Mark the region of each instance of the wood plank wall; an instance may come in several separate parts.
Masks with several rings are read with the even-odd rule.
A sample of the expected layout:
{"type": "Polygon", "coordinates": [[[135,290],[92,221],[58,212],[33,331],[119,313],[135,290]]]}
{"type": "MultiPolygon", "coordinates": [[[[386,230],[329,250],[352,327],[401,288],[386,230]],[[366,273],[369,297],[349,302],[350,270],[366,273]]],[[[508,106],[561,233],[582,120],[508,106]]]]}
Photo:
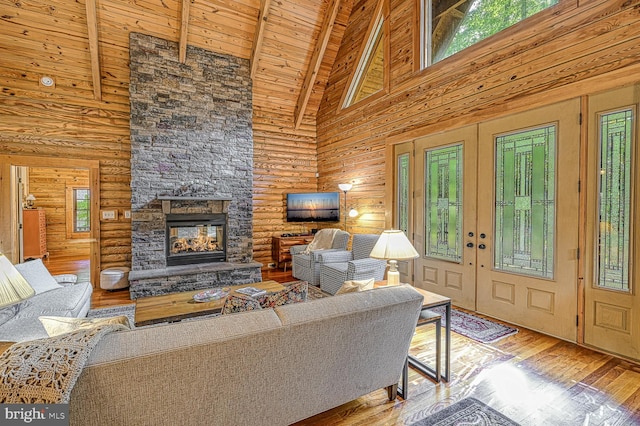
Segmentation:
{"type": "Polygon", "coordinates": [[[67,238],[66,219],[66,186],[89,188],[89,170],[62,168],[50,168],[30,167],[29,172],[29,190],[36,198],[35,206],[45,209],[47,228],[47,248],[50,258],[58,258],[67,256],[89,258],[90,248],[88,239],[77,239],[67,238]]]}
{"type": "MultiPolygon", "coordinates": [[[[43,157],[56,166],[70,158],[100,161],[100,208],[119,211],[119,220],[101,222],[100,253],[101,268],[131,265],[131,222],[123,219],[122,211],[130,209],[129,57],[129,32],[136,31],[177,42],[180,36],[181,0],[123,2],[118,0],[100,0],[97,4],[102,100],[94,100],[85,8],[84,1],[46,0],[31,0],[18,2],[3,2],[0,24],[0,153],[43,157]],[[45,87],[38,83],[42,75],[49,75],[55,78],[54,87],[45,87]]],[[[350,14],[351,0],[342,1],[332,36],[301,126],[295,130],[293,113],[315,39],[321,31],[325,3],[310,1],[274,3],[268,22],[265,41],[254,84],[254,259],[265,264],[271,262],[271,236],[285,232],[298,232],[301,226],[285,223],[284,200],[285,192],[317,191],[316,129],[315,116],[342,35],[350,14]]],[[[255,0],[199,0],[191,2],[188,44],[249,59],[260,2],[255,0]]]]}
{"type": "Polygon", "coordinates": [[[317,119],[319,188],[326,189],[341,181],[353,181],[354,187],[350,194],[362,215],[353,223],[357,232],[378,232],[391,225],[391,205],[386,205],[384,200],[391,188],[385,181],[385,174],[392,166],[389,145],[438,132],[630,83],[640,81],[640,0],[593,1],[577,1],[560,0],[559,4],[490,38],[469,49],[421,71],[417,67],[416,6],[415,0],[390,0],[390,92],[343,111],[339,109],[339,103],[349,76],[359,60],[353,54],[361,44],[377,0],[361,0],[356,3],[325,92],[317,119]]]}

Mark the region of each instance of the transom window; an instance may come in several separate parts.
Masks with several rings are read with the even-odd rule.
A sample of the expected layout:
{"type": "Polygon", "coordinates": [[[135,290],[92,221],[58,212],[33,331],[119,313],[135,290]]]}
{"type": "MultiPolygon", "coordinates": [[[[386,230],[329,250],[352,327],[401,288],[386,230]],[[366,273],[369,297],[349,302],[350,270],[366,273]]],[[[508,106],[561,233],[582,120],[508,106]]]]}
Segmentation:
{"type": "Polygon", "coordinates": [[[418,0],[420,3],[421,65],[423,69],[472,45],[553,5],[557,4],[559,0],[418,0]]]}

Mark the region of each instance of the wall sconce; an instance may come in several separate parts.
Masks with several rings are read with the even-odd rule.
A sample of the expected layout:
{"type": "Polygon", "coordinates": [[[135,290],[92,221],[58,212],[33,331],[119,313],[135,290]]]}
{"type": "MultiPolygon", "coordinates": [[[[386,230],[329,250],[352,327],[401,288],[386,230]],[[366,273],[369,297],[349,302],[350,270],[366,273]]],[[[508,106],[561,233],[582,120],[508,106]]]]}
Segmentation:
{"type": "Polygon", "coordinates": [[[343,184],[338,184],[339,189],[344,192],[344,208],[345,214],[344,212],[345,218],[344,231],[348,230],[347,229],[347,218],[349,214],[347,211],[347,192],[352,189],[353,185],[350,183],[341,183],[343,184]]]}
{"type": "Polygon", "coordinates": [[[34,207],[34,203],[36,200],[35,196],[31,193],[27,195],[27,196],[25,199],[25,208],[29,209],[33,209],[34,207]]]}

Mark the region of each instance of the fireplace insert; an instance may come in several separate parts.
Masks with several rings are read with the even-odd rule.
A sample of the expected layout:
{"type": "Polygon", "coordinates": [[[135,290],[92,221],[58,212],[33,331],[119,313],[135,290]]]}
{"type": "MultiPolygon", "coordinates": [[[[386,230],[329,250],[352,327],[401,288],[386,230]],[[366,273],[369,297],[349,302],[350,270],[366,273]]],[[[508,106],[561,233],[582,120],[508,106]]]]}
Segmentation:
{"type": "Polygon", "coordinates": [[[227,215],[222,213],[214,214],[166,214],[166,262],[167,266],[226,261],[226,229],[227,215]]]}

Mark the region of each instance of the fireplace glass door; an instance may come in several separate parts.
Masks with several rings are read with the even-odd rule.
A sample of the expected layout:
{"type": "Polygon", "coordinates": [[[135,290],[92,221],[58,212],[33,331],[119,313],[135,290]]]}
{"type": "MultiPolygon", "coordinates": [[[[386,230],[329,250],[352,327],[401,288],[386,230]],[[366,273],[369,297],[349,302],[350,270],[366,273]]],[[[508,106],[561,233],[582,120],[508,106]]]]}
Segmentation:
{"type": "Polygon", "coordinates": [[[211,262],[221,262],[226,260],[226,238],[225,233],[226,219],[225,215],[214,214],[210,215],[167,215],[167,266],[211,262]]]}

